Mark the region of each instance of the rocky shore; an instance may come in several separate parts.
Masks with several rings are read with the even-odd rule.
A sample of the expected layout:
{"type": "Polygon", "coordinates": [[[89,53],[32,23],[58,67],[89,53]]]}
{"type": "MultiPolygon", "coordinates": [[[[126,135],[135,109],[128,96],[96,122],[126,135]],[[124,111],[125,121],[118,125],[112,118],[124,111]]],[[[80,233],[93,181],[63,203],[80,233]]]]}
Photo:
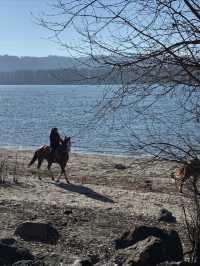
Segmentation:
{"type": "MultiPolygon", "coordinates": [[[[178,193],[174,183],[170,176],[171,171],[177,166],[171,162],[152,162],[145,159],[135,160],[123,157],[99,156],[71,154],[68,166],[70,184],[66,184],[64,178],[58,183],[50,179],[45,163],[40,171],[36,171],[36,165],[30,168],[26,167],[33,154],[33,151],[23,151],[0,149],[0,175],[1,181],[0,188],[1,192],[0,197],[0,265],[61,265],[136,265],[141,266],[146,265],[153,266],[165,260],[183,260],[183,254],[190,248],[188,241],[183,218],[182,205],[189,206],[189,191],[185,188],[183,196],[178,193]],[[176,239],[177,243],[181,242],[179,257],[170,257],[167,250],[164,254],[160,251],[166,250],[166,237],[160,237],[164,234],[169,235],[177,234],[176,239]],[[7,247],[12,254],[19,249],[26,248],[30,257],[22,257],[23,262],[14,259],[6,262],[3,251],[7,247]],[[121,249],[116,247],[116,240],[128,238],[135,238],[135,229],[148,227],[148,233],[140,232],[141,237],[137,238],[121,249]],[[163,209],[170,211],[174,219],[170,221],[159,219],[163,209]],[[146,262],[147,254],[154,254],[154,250],[161,255],[158,260],[146,262]],[[48,233],[55,229],[57,233],[56,241],[49,241],[48,233]],[[25,223],[26,229],[25,237],[19,232],[25,223]],[[162,231],[158,234],[152,233],[152,227],[162,231]]],[[[56,176],[59,172],[59,168],[55,165],[51,169],[56,176]]],[[[55,235],[50,232],[50,236],[55,235]]]]}

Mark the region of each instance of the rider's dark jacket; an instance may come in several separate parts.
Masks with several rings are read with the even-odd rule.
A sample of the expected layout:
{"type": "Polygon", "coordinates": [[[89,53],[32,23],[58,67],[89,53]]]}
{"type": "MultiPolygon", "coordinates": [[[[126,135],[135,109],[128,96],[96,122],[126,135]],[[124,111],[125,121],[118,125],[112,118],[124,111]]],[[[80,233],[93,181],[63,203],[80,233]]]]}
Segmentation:
{"type": "Polygon", "coordinates": [[[59,145],[63,143],[63,141],[58,132],[56,131],[51,131],[50,136],[50,146],[52,150],[52,151],[56,151],[55,150],[59,145]]]}

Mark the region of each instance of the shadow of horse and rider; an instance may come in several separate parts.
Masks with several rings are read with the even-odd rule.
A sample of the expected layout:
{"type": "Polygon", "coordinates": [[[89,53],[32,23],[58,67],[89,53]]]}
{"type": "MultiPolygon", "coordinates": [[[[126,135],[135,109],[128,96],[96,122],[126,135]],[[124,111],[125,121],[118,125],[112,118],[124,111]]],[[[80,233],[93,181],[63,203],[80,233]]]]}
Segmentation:
{"type": "Polygon", "coordinates": [[[55,183],[56,186],[63,189],[63,190],[71,192],[80,194],[92,199],[106,203],[114,203],[114,201],[109,197],[101,194],[93,190],[92,189],[82,185],[75,184],[55,183]]]}
{"type": "Polygon", "coordinates": [[[51,175],[52,180],[55,180],[52,172],[51,169],[52,164],[55,163],[59,165],[61,169],[61,170],[60,174],[55,182],[59,182],[60,179],[63,174],[67,183],[68,184],[60,183],[53,184],[67,191],[78,193],[86,196],[90,198],[104,202],[114,203],[113,200],[108,197],[96,192],[93,190],[89,188],[82,185],[72,184],[69,182],[65,168],[69,159],[69,155],[71,148],[71,138],[66,136],[65,136],[63,140],[61,138],[56,127],[51,130],[50,137],[50,146],[46,145],[44,145],[35,151],[33,157],[29,163],[28,166],[29,167],[37,161],[37,169],[39,170],[44,160],[48,161],[47,162],[47,167],[51,175]]]}

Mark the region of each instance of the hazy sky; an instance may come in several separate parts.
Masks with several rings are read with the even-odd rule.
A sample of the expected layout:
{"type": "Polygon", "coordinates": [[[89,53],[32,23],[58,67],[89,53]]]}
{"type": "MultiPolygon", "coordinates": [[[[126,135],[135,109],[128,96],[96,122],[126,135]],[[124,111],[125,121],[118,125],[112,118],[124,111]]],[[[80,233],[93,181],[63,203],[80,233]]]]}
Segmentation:
{"type": "MultiPolygon", "coordinates": [[[[36,56],[59,55],[66,55],[66,51],[58,45],[47,39],[50,35],[50,32],[37,25],[34,21],[34,17],[31,15],[31,11],[34,15],[38,16],[42,14],[42,12],[47,12],[49,3],[53,2],[53,0],[0,0],[0,55],[9,54],[9,55],[26,56],[36,56]]],[[[72,37],[68,33],[68,38],[72,37]]]]}

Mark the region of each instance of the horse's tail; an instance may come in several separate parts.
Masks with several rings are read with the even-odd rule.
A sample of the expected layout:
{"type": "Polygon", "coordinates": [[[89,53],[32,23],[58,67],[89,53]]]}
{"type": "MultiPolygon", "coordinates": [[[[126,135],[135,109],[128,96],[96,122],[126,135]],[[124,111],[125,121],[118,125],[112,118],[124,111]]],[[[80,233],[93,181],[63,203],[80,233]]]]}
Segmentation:
{"type": "Polygon", "coordinates": [[[30,167],[38,158],[38,153],[37,150],[34,154],[34,155],[31,161],[29,162],[28,167],[30,167]]]}

